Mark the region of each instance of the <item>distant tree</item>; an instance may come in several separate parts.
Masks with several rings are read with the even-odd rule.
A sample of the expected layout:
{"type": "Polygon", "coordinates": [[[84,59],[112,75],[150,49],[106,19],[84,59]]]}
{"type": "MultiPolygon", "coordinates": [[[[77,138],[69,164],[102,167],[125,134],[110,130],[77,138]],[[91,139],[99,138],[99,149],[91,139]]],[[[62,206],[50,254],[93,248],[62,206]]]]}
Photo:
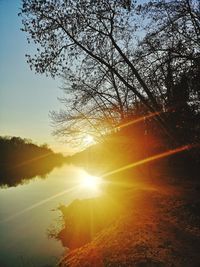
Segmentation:
{"type": "Polygon", "coordinates": [[[28,180],[36,176],[44,177],[48,173],[56,166],[60,165],[64,162],[64,158],[62,154],[55,153],[46,145],[39,146],[33,143],[28,139],[24,139],[20,137],[4,137],[0,136],[0,172],[0,186],[4,185],[11,186],[15,186],[23,182],[24,180],[28,180]]]}

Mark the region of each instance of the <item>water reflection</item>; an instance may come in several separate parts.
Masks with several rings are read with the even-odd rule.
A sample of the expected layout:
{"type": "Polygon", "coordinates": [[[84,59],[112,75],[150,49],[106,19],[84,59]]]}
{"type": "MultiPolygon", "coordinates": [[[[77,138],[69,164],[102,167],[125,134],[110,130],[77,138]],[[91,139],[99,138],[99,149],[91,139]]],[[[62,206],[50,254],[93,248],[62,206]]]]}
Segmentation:
{"type": "Polygon", "coordinates": [[[60,214],[57,208],[61,205],[68,205],[76,199],[90,198],[96,196],[97,192],[85,189],[77,185],[79,184],[80,178],[84,171],[82,169],[67,165],[65,165],[60,168],[54,169],[51,173],[47,175],[46,179],[41,179],[37,177],[35,179],[29,180],[29,183],[20,184],[16,187],[0,188],[0,266],[8,267],[27,266],[35,266],[39,267],[50,266],[56,266],[56,263],[66,249],[64,249],[60,241],[48,238],[48,234],[47,232],[51,224],[53,225],[57,225],[60,214]]]}
{"type": "Polygon", "coordinates": [[[52,237],[62,241],[63,246],[72,249],[80,247],[89,242],[94,238],[96,234],[109,225],[119,216],[122,209],[122,205],[114,199],[106,195],[102,195],[104,196],[99,197],[81,200],[75,200],[68,206],[61,205],[58,209],[62,212],[63,226],[58,232],[58,229],[52,229],[49,234],[51,238],[52,237]]]}
{"type": "Polygon", "coordinates": [[[60,167],[64,162],[64,160],[62,157],[58,157],[52,154],[51,155],[47,155],[46,157],[38,159],[38,160],[27,162],[24,164],[17,165],[5,164],[1,165],[0,174],[0,186],[3,187],[7,187],[16,186],[20,184],[25,183],[37,176],[44,178],[56,167],[60,167]]]}

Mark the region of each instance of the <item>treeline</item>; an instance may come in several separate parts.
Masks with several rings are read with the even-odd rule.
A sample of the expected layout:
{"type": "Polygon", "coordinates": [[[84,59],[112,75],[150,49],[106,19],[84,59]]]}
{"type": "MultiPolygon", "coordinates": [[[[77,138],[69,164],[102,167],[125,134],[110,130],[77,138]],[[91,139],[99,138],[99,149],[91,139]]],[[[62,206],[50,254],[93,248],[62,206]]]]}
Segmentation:
{"type": "Polygon", "coordinates": [[[44,177],[48,173],[56,166],[60,165],[64,162],[64,158],[62,154],[55,153],[45,144],[40,146],[33,144],[31,140],[27,139],[23,139],[19,137],[0,137],[0,185],[14,186],[22,182],[22,180],[32,178],[36,176],[40,176],[44,177]]]}

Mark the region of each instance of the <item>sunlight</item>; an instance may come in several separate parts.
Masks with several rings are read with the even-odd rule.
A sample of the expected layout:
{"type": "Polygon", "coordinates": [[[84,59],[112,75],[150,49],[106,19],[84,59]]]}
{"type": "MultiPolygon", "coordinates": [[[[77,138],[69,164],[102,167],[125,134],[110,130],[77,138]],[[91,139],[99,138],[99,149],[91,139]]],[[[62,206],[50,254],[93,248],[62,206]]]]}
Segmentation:
{"type": "Polygon", "coordinates": [[[90,145],[95,143],[94,138],[93,136],[88,134],[88,135],[85,136],[83,140],[86,145],[90,145]]]}
{"type": "Polygon", "coordinates": [[[195,145],[185,145],[180,147],[166,151],[159,154],[154,155],[144,159],[138,161],[127,165],[120,168],[106,173],[102,175],[102,177],[106,177],[123,171],[139,166],[152,161],[167,157],[168,156],[176,154],[184,151],[187,150],[192,149],[190,148],[197,146],[195,145]]]}
{"type": "Polygon", "coordinates": [[[131,125],[134,124],[138,123],[150,118],[161,115],[163,113],[171,112],[172,111],[174,107],[172,106],[170,107],[169,107],[164,110],[153,112],[150,113],[145,115],[138,118],[133,119],[135,120],[127,121],[129,122],[116,126],[118,127],[115,127],[120,129],[131,125]]]}
{"type": "Polygon", "coordinates": [[[43,205],[56,198],[61,196],[65,194],[69,194],[69,193],[77,190],[78,188],[79,187],[76,186],[72,187],[66,190],[59,192],[58,193],[51,196],[36,203],[18,212],[17,212],[9,217],[3,220],[0,220],[0,223],[8,222],[9,221],[16,218],[16,217],[20,217],[19,216],[24,214],[25,213],[43,205]]]}
{"type": "Polygon", "coordinates": [[[102,178],[95,176],[90,175],[86,173],[85,173],[81,176],[80,183],[81,187],[91,190],[95,190],[93,191],[100,189],[100,185],[102,184],[102,178]]]}

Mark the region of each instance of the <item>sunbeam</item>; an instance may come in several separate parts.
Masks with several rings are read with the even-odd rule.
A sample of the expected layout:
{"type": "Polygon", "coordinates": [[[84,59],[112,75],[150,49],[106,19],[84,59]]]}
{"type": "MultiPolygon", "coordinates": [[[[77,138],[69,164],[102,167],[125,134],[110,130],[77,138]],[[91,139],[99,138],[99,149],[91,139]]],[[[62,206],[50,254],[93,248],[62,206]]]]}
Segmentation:
{"type": "Polygon", "coordinates": [[[56,198],[65,194],[73,191],[77,189],[79,186],[78,187],[77,185],[67,190],[65,190],[54,195],[34,204],[24,209],[23,210],[16,213],[1,221],[0,222],[1,223],[7,222],[14,219],[27,212],[44,204],[56,198]]]}
{"type": "Polygon", "coordinates": [[[13,168],[17,168],[23,166],[32,162],[37,161],[49,156],[50,155],[52,155],[52,152],[49,152],[45,154],[37,157],[35,157],[26,161],[20,163],[20,164],[13,166],[13,168]]]}
{"type": "Polygon", "coordinates": [[[138,123],[144,120],[145,119],[151,118],[161,114],[162,112],[163,114],[163,111],[159,111],[159,112],[150,113],[150,114],[143,116],[131,121],[129,121],[126,123],[120,125],[115,128],[119,128],[118,129],[124,128],[131,125],[138,123]]]}
{"type": "Polygon", "coordinates": [[[106,173],[101,176],[102,177],[106,177],[110,175],[111,175],[127,170],[141,165],[155,160],[159,159],[175,154],[179,153],[186,150],[190,149],[195,146],[189,145],[184,145],[186,146],[181,146],[181,147],[166,151],[162,153],[152,156],[149,157],[144,159],[127,165],[120,168],[106,173]]]}

